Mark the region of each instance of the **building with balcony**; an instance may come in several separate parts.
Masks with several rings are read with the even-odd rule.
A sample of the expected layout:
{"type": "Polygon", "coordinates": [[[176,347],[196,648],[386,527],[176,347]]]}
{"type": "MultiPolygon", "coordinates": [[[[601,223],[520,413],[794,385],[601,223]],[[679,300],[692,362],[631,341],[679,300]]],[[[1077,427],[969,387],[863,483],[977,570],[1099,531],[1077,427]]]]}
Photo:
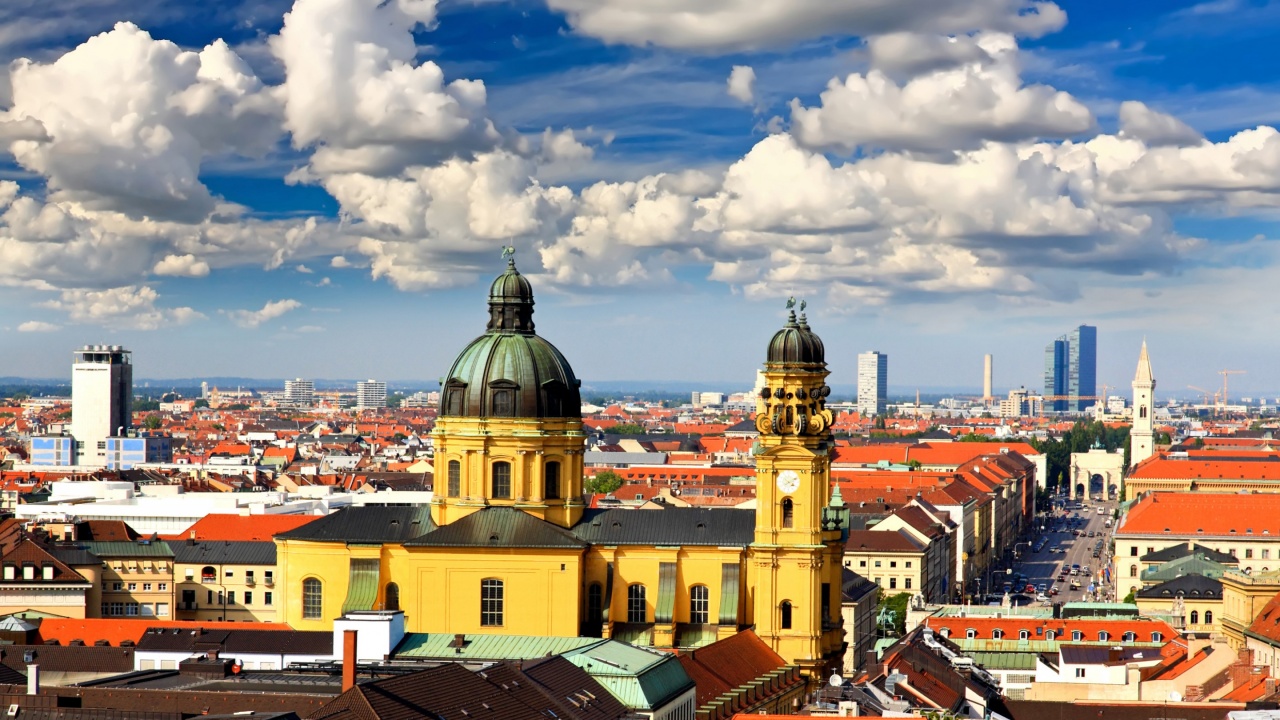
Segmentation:
{"type": "Polygon", "coordinates": [[[278,608],[285,600],[276,588],[276,545],[270,541],[204,541],[190,539],[171,543],[174,555],[177,607],[177,620],[276,622],[278,608]]]}

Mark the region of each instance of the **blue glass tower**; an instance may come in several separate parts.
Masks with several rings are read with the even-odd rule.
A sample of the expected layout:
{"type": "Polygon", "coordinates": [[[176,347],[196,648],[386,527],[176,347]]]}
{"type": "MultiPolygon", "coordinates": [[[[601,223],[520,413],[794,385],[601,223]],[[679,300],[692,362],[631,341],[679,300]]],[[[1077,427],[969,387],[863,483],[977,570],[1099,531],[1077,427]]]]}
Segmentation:
{"type": "Polygon", "coordinates": [[[1082,325],[1047,345],[1045,352],[1044,381],[1044,395],[1070,398],[1046,401],[1045,409],[1057,412],[1081,412],[1095,404],[1097,400],[1080,398],[1096,396],[1096,367],[1097,331],[1095,326],[1082,325]]]}

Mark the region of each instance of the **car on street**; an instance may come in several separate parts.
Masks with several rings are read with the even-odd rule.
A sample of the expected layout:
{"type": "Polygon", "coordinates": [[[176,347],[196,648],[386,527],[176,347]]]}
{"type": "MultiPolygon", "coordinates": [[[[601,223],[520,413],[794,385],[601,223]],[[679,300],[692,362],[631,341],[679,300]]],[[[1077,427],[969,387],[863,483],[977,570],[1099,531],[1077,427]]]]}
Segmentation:
{"type": "Polygon", "coordinates": [[[1059,595],[1059,588],[1056,584],[1051,587],[1049,591],[1049,595],[1054,596],[1059,595]]]}
{"type": "Polygon", "coordinates": [[[1043,592],[1039,592],[1036,597],[1037,601],[1042,602],[1046,602],[1050,599],[1047,594],[1043,592]]]}

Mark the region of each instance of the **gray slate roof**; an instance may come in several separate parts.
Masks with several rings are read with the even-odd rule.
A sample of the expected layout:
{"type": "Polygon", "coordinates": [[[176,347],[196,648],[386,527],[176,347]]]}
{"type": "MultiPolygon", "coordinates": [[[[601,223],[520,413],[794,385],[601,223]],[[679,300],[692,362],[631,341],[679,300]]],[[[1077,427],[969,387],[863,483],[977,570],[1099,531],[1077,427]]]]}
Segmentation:
{"type": "Polygon", "coordinates": [[[1198,554],[1209,560],[1222,564],[1236,565],[1240,561],[1233,555],[1224,553],[1196,543],[1192,549],[1186,544],[1181,543],[1164,549],[1143,555],[1139,560],[1145,563],[1162,563],[1193,555],[1198,554]]]}
{"type": "Polygon", "coordinates": [[[402,542],[424,535],[436,528],[427,506],[355,506],[345,508],[293,530],[276,535],[277,539],[327,542],[384,543],[402,542]]]}
{"type": "Polygon", "coordinates": [[[751,510],[716,508],[668,508],[648,510],[613,509],[603,510],[588,510],[572,531],[581,540],[594,545],[665,545],[746,546],[752,542],[754,535],[755,512],[751,510]]]}
{"type": "Polygon", "coordinates": [[[1194,600],[1199,599],[1217,600],[1222,598],[1222,584],[1219,580],[1199,575],[1186,575],[1140,590],[1136,597],[1158,599],[1171,599],[1181,594],[1186,599],[1194,600]]]}
{"type": "Polygon", "coordinates": [[[405,546],[434,547],[503,547],[584,549],[587,544],[569,532],[517,509],[500,507],[490,507],[478,511],[408,542],[405,546]]]}
{"type": "Polygon", "coordinates": [[[274,565],[276,561],[276,544],[270,541],[174,541],[169,544],[174,552],[174,561],[178,563],[264,565],[274,565]]]}
{"type": "Polygon", "coordinates": [[[84,542],[80,544],[87,550],[102,559],[117,557],[154,557],[169,558],[173,557],[173,553],[166,541],[152,540],[133,541],[84,542]]]}
{"type": "Polygon", "coordinates": [[[51,552],[59,560],[69,566],[96,566],[101,564],[102,560],[78,543],[71,545],[56,545],[50,547],[51,552]]]}
{"type": "Polygon", "coordinates": [[[330,655],[333,651],[333,633],[325,631],[256,630],[194,630],[187,628],[148,628],[138,642],[137,649],[141,651],[190,652],[194,654],[213,650],[233,654],[272,653],[310,655],[330,655]]]}

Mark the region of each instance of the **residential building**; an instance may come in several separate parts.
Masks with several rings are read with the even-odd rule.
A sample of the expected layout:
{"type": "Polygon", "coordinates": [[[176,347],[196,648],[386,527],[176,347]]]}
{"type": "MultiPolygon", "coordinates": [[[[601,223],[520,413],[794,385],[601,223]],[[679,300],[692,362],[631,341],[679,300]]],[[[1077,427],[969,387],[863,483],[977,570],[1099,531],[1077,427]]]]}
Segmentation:
{"type": "Polygon", "coordinates": [[[874,350],[857,355],[857,407],[860,415],[867,417],[883,415],[886,411],[887,395],[888,355],[874,350]]]}
{"type": "Polygon", "coordinates": [[[1031,414],[1031,407],[1028,398],[1028,391],[1024,388],[1020,388],[1010,391],[1006,399],[1000,400],[999,414],[1001,418],[1017,418],[1027,416],[1031,414]]]}
{"type": "MultiPolygon", "coordinates": [[[[169,619],[173,617],[174,597],[173,552],[165,541],[144,539],[132,541],[98,541],[78,543],[78,547],[97,560],[101,568],[94,578],[100,589],[97,609],[90,607],[89,617],[148,618],[169,619]]],[[[71,565],[89,580],[83,566],[71,565]]]]}
{"type": "Polygon", "coordinates": [[[842,616],[847,647],[844,656],[843,675],[851,677],[866,669],[867,653],[873,650],[879,636],[876,630],[876,613],[879,601],[879,586],[847,567],[843,571],[843,580],[842,616]]]}
{"type": "Polygon", "coordinates": [[[313,406],[315,399],[315,390],[313,381],[298,378],[291,380],[286,380],[284,389],[283,398],[290,405],[301,407],[313,406]]]}
{"type": "Polygon", "coordinates": [[[1112,570],[1118,598],[1141,588],[1141,557],[1172,546],[1197,544],[1237,558],[1240,571],[1249,574],[1264,574],[1280,569],[1280,494],[1244,494],[1157,492],[1141,498],[1123,517],[1114,535],[1115,552],[1112,570]]]}
{"type": "Polygon", "coordinates": [[[1196,453],[1178,452],[1165,452],[1155,454],[1133,467],[1125,478],[1124,487],[1125,500],[1131,501],[1148,492],[1231,493],[1280,493],[1280,454],[1273,451],[1223,449],[1218,451],[1196,453]]]}
{"type": "Polygon", "coordinates": [[[72,370],[72,412],[71,435],[75,440],[76,465],[103,467],[107,465],[107,438],[122,436],[131,427],[132,409],[132,363],[131,352],[118,345],[87,345],[75,352],[72,370]]]}
{"type": "Polygon", "coordinates": [[[24,538],[11,550],[0,557],[0,614],[7,615],[14,613],[32,611],[58,617],[86,618],[87,598],[91,585],[86,579],[62,562],[40,543],[30,538],[24,538]]]}
{"type": "Polygon", "coordinates": [[[387,404],[387,388],[385,382],[370,379],[370,380],[357,382],[356,397],[356,409],[363,410],[385,408],[387,404]]]}
{"type": "Polygon", "coordinates": [[[1097,342],[1096,327],[1081,325],[1050,343],[1045,351],[1044,392],[1046,399],[1046,410],[1061,412],[1081,412],[1097,403],[1092,397],[1096,395],[1096,356],[1097,342]],[[1059,396],[1051,401],[1047,396],[1059,396]]]}
{"type": "Polygon", "coordinates": [[[1219,579],[1193,574],[1188,574],[1143,588],[1136,593],[1135,600],[1143,616],[1168,618],[1171,624],[1181,632],[1188,633],[1221,634],[1221,623],[1223,619],[1223,584],[1219,579]]]}
{"type": "Polygon", "coordinates": [[[1110,701],[1193,700],[1205,700],[1207,694],[1226,686],[1230,681],[1228,670],[1237,660],[1237,655],[1229,649],[1222,638],[1216,642],[1201,639],[1189,641],[1185,652],[1174,642],[1166,650],[1131,646],[1099,646],[1068,644],[1059,646],[1057,653],[1036,655],[1035,681],[1025,694],[1025,699],[1039,701],[1062,701],[1079,700],[1110,701]]]}
{"type": "Polygon", "coordinates": [[[849,532],[845,544],[844,567],[869,579],[877,585],[888,595],[903,593],[915,594],[938,582],[928,576],[927,545],[905,530],[880,531],[874,530],[854,530],[849,532]]]}
{"type": "Polygon", "coordinates": [[[192,620],[272,622],[277,621],[277,611],[284,599],[275,588],[276,546],[272,541],[202,541],[190,539],[168,543],[174,554],[175,580],[177,587],[177,620],[192,620]]]}
{"type": "Polygon", "coordinates": [[[905,532],[924,545],[925,549],[920,583],[916,587],[916,592],[927,602],[945,602],[952,594],[951,574],[954,563],[952,540],[958,526],[950,519],[949,514],[940,511],[919,498],[914,498],[909,505],[896,511],[874,526],[873,531],[889,532],[898,531],[905,532]]]}

